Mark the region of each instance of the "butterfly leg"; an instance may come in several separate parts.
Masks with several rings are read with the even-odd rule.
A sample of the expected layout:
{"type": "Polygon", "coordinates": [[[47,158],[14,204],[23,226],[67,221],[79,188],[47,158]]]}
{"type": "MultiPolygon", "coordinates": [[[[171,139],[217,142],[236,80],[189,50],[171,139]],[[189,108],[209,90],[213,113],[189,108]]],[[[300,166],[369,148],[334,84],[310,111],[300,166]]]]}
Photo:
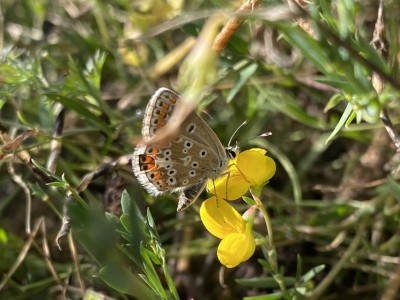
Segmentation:
{"type": "MultiPolygon", "coordinates": [[[[225,176],[227,176],[227,178],[225,182],[225,198],[222,199],[227,199],[228,197],[228,184],[231,174],[232,173],[228,170],[233,166],[235,166],[238,171],[247,182],[249,182],[243,173],[235,163],[228,165],[227,170],[227,171],[221,174],[218,178],[225,176]]],[[[214,182],[214,179],[213,182],[214,191],[216,190],[214,182]]],[[[218,201],[218,195],[216,195],[217,199],[218,201]]]]}

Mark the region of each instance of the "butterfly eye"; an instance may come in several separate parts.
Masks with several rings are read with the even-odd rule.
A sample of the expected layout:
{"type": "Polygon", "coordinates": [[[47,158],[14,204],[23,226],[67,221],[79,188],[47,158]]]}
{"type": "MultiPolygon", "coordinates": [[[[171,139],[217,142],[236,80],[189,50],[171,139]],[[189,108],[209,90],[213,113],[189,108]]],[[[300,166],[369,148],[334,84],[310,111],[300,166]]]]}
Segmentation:
{"type": "Polygon", "coordinates": [[[197,168],[199,166],[198,162],[194,161],[192,164],[193,169],[194,168],[197,168]]]}
{"type": "Polygon", "coordinates": [[[229,147],[225,149],[226,151],[227,156],[232,159],[235,158],[236,158],[237,154],[237,148],[236,148],[229,147]]]}

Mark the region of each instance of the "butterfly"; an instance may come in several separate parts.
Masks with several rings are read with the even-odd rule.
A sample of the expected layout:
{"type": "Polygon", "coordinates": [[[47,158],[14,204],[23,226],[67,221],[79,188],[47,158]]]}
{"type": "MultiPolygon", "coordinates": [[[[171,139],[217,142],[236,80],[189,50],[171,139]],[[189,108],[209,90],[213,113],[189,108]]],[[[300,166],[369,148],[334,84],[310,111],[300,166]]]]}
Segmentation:
{"type": "Polygon", "coordinates": [[[180,124],[177,134],[169,140],[152,143],[151,139],[156,136],[158,131],[168,123],[174,110],[181,99],[178,94],[166,88],[159,88],[149,101],[145,111],[142,128],[142,135],[144,143],[138,145],[133,154],[132,163],[133,171],[138,180],[149,193],[156,196],[169,192],[179,192],[177,211],[181,211],[191,205],[199,196],[206,186],[208,179],[215,179],[223,174],[228,165],[229,159],[236,157],[238,151],[238,147],[224,147],[215,133],[200,116],[193,112],[180,124]]]}

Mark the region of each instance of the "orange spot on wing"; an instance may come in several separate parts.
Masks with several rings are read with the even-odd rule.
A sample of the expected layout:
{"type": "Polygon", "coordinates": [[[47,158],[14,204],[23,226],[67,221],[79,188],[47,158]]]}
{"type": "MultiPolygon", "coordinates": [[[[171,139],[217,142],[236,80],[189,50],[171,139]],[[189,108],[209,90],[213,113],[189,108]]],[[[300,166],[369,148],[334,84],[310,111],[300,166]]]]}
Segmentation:
{"type": "Polygon", "coordinates": [[[158,153],[159,153],[159,149],[155,147],[154,146],[150,154],[154,156],[158,153]]]}
{"type": "Polygon", "coordinates": [[[153,173],[155,174],[154,179],[155,180],[157,180],[161,178],[161,174],[162,173],[158,172],[153,173]]]}
{"type": "Polygon", "coordinates": [[[165,123],[164,119],[160,119],[157,124],[157,128],[163,127],[165,124],[165,123]]]}
{"type": "Polygon", "coordinates": [[[144,164],[148,164],[154,161],[154,158],[153,158],[149,156],[145,156],[145,158],[143,162],[144,164]]]}
{"type": "Polygon", "coordinates": [[[156,167],[156,164],[154,163],[148,163],[147,166],[148,166],[148,170],[150,170],[156,167]]]}

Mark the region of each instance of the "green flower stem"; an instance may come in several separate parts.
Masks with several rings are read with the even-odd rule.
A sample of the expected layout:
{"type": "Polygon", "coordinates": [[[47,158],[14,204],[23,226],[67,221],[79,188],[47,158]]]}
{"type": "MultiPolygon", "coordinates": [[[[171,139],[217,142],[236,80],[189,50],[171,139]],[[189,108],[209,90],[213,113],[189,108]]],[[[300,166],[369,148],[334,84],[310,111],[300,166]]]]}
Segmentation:
{"type": "Polygon", "coordinates": [[[264,218],[266,224],[268,235],[268,250],[270,250],[274,249],[273,235],[272,226],[268,213],[264,207],[261,200],[256,196],[252,193],[252,196],[256,203],[256,205],[259,210],[262,214],[264,218]]]}
{"type": "Polygon", "coordinates": [[[169,270],[166,262],[165,255],[165,251],[162,251],[161,256],[162,267],[166,281],[166,282],[171,293],[171,298],[174,299],[179,300],[179,296],[175,286],[169,270]]]}
{"type": "Polygon", "coordinates": [[[264,218],[266,224],[268,239],[267,251],[268,255],[268,259],[271,269],[273,273],[273,277],[279,285],[281,290],[285,292],[286,288],[281,274],[279,271],[276,255],[276,250],[274,244],[273,237],[273,233],[271,221],[267,211],[263,205],[262,202],[259,197],[258,197],[252,193],[252,196],[256,203],[256,205],[259,210],[262,214],[264,218]]]}

